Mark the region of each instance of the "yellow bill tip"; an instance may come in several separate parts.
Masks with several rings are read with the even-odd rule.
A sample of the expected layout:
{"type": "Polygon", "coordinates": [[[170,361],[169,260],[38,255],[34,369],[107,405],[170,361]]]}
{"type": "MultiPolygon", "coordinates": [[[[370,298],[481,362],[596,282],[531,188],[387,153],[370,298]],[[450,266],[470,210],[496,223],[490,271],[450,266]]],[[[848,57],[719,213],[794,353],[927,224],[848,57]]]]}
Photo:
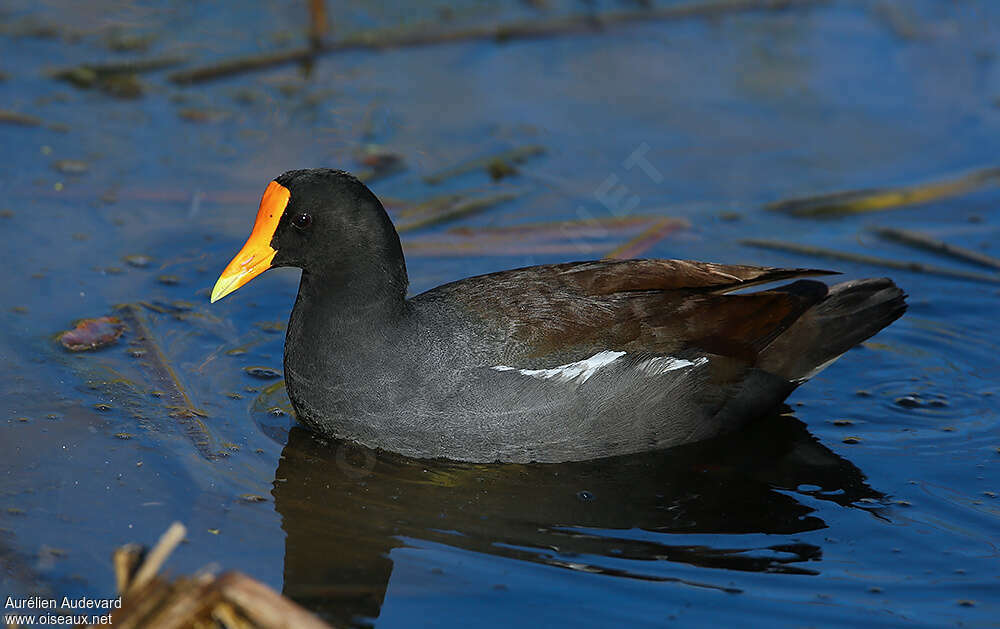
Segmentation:
{"type": "Polygon", "coordinates": [[[277,252],[268,245],[253,247],[249,244],[231,261],[215,284],[211,296],[210,302],[213,303],[233,292],[269,268],[272,261],[277,252]]]}
{"type": "Polygon", "coordinates": [[[210,303],[214,303],[235,290],[236,286],[237,277],[220,277],[213,288],[210,299],[210,303]]]}

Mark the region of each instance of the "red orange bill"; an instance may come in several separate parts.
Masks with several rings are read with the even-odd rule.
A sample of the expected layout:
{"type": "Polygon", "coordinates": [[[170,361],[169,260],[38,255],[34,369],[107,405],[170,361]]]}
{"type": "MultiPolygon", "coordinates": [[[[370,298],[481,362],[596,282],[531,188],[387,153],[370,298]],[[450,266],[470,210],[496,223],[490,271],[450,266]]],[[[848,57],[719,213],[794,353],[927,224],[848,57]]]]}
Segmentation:
{"type": "Polygon", "coordinates": [[[215,284],[211,296],[211,303],[215,302],[236,290],[269,268],[277,251],[270,246],[281,217],[289,201],[290,193],[287,188],[272,180],[263,195],[252,232],[243,247],[226,267],[215,284]]]}

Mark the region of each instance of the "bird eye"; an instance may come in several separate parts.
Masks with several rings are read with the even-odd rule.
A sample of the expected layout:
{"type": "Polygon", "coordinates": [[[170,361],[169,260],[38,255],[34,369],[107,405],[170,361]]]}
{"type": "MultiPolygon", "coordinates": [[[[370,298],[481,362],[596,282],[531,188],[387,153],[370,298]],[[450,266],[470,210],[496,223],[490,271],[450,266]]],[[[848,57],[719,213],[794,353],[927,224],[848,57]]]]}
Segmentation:
{"type": "Polygon", "coordinates": [[[303,230],[307,228],[311,225],[312,221],[312,216],[307,213],[298,213],[292,220],[293,225],[298,229],[303,230]]]}

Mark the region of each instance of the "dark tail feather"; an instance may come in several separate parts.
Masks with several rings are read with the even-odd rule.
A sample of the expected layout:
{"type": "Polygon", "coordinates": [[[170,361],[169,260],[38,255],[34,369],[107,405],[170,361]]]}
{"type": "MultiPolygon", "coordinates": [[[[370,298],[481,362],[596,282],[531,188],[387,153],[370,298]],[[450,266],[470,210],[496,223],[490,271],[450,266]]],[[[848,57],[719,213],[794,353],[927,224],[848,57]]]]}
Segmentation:
{"type": "Polygon", "coordinates": [[[830,287],[827,297],[805,313],[761,352],[759,366],[766,371],[794,381],[806,380],[852,347],[869,338],[901,316],[906,310],[905,293],[887,278],[852,280],[830,287]]]}

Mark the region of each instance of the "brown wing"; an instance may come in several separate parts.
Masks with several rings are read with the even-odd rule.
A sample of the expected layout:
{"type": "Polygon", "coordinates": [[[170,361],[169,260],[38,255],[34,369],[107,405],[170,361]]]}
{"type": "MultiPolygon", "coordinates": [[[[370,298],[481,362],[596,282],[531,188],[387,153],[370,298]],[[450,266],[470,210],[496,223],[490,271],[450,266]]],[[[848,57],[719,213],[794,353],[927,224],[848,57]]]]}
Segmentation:
{"type": "Polygon", "coordinates": [[[826,294],[826,285],[818,282],[798,282],[780,289],[740,295],[725,294],[746,287],[803,276],[826,275],[829,271],[727,265],[677,260],[626,260],[571,263],[523,268],[470,278],[434,289],[433,293],[447,293],[479,318],[498,324],[506,338],[503,354],[507,364],[557,365],[587,357],[604,350],[652,352],[671,355],[693,348],[754,363],[758,352],[826,294]]]}
{"type": "Polygon", "coordinates": [[[730,265],[682,260],[641,259],[637,260],[610,260],[572,263],[515,270],[509,273],[517,273],[533,268],[546,269],[546,275],[567,287],[588,295],[600,295],[631,291],[685,289],[697,292],[725,293],[761,284],[801,277],[836,274],[836,272],[811,269],[786,269],[738,265],[730,265]]]}

